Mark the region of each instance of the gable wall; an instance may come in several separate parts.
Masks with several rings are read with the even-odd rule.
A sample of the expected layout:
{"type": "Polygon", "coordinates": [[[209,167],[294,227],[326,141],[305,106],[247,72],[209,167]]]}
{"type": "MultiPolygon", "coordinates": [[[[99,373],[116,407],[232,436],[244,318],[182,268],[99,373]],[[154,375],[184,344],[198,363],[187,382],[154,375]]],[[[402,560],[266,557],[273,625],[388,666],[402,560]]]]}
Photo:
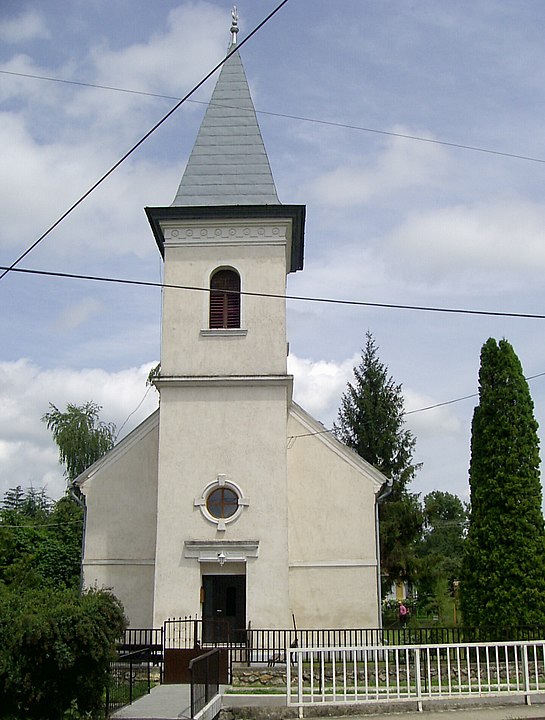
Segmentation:
{"type": "Polygon", "coordinates": [[[121,455],[112,450],[112,462],[107,462],[81,486],[86,501],[87,511],[84,557],[84,580],[87,587],[96,586],[111,588],[124,605],[126,613],[133,627],[152,627],[152,613],[156,528],[158,429],[156,425],[121,455]]]}
{"type": "Polygon", "coordinates": [[[302,628],[373,627],[378,623],[377,566],[375,538],[375,483],[330,447],[318,436],[308,436],[309,428],[301,423],[290,413],[288,424],[288,436],[304,435],[288,443],[288,493],[290,601],[298,626],[302,628]]]}

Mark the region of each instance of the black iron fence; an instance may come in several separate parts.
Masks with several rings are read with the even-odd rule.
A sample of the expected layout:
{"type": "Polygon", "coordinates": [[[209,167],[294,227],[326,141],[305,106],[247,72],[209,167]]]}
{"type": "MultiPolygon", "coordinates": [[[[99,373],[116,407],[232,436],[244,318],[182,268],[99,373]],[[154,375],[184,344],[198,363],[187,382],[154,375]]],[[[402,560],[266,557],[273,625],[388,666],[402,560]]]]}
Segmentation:
{"type": "Polygon", "coordinates": [[[138,651],[146,653],[151,663],[160,666],[162,662],[163,651],[164,647],[164,628],[156,629],[140,629],[128,628],[125,632],[123,638],[117,648],[120,654],[138,651]]]}
{"type": "Polygon", "coordinates": [[[219,692],[220,678],[220,649],[214,649],[190,661],[189,665],[189,669],[191,680],[191,717],[194,718],[198,712],[202,710],[219,692]]]}
{"type": "Polygon", "coordinates": [[[105,705],[106,717],[116,710],[131,703],[140,697],[150,692],[152,685],[151,672],[152,660],[149,646],[128,652],[123,652],[118,655],[117,659],[110,664],[110,675],[105,694],[105,705]]]}
{"type": "Polygon", "coordinates": [[[448,627],[413,627],[409,625],[394,628],[332,629],[255,629],[250,627],[233,631],[226,621],[211,621],[187,617],[166,620],[162,629],[128,629],[120,649],[127,653],[147,648],[150,661],[161,669],[165,649],[191,649],[224,648],[228,650],[230,663],[275,665],[289,663],[292,659],[290,652],[297,647],[343,647],[416,645],[533,640],[545,639],[545,627],[492,627],[470,628],[460,626],[448,627]]]}

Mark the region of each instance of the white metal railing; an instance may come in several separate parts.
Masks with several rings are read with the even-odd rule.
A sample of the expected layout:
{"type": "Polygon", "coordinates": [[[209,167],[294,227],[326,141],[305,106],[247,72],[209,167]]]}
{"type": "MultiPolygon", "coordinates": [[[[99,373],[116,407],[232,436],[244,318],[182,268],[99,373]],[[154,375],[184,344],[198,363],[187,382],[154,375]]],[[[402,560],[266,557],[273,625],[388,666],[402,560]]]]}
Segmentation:
{"type": "Polygon", "coordinates": [[[287,661],[287,705],[299,707],[300,718],[304,707],[330,704],[414,701],[420,711],[424,700],[507,695],[521,695],[529,705],[531,695],[545,693],[545,640],[539,641],[426,645],[327,647],[303,647],[289,649],[291,662],[287,661]]]}

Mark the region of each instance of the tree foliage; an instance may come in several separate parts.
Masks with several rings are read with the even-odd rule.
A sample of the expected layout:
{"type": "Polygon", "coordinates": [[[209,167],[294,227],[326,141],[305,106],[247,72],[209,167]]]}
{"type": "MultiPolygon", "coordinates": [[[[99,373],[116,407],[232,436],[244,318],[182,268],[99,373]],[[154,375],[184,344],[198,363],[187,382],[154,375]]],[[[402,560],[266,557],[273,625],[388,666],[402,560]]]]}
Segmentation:
{"type": "Polygon", "coordinates": [[[388,377],[388,368],[379,360],[377,347],[371,333],[367,331],[365,348],[363,350],[360,364],[354,368],[355,384],[349,383],[342,398],[337,422],[334,427],[337,437],[394,482],[392,496],[398,498],[413,478],[417,468],[412,461],[416,441],[411,432],[404,428],[404,402],[401,385],[395,383],[392,377],[388,377]]]}
{"type": "Polygon", "coordinates": [[[542,494],[539,472],[539,450],[536,421],[533,412],[533,404],[520,362],[511,345],[505,339],[498,342],[491,338],[482,346],[479,379],[479,403],[474,412],[472,426],[470,474],[471,504],[469,528],[465,546],[460,587],[461,607],[465,624],[478,626],[542,624],[545,617],[545,534],[541,503],[542,494]]]}
{"type": "Polygon", "coordinates": [[[439,616],[440,622],[449,623],[452,617],[452,599],[456,583],[460,576],[467,522],[467,509],[458,496],[442,491],[433,491],[425,496],[423,502],[423,514],[424,520],[422,537],[417,547],[417,554],[420,559],[418,577],[418,596],[420,608],[439,616]]]}
{"type": "Polygon", "coordinates": [[[7,491],[0,506],[0,583],[24,588],[33,587],[79,587],[83,517],[83,511],[80,505],[67,495],[54,502],[47,497],[44,490],[37,491],[32,488],[25,491],[19,486],[7,491]]]}
{"type": "Polygon", "coordinates": [[[59,450],[59,462],[65,466],[65,475],[70,483],[92,464],[112,448],[115,440],[116,428],[113,423],[106,423],[100,420],[99,414],[102,407],[92,402],[87,402],[80,406],[68,404],[65,412],[60,411],[56,406],[50,403],[50,411],[44,414],[42,418],[51,432],[59,450]]]}
{"type": "Polygon", "coordinates": [[[80,597],[79,588],[83,509],[69,494],[54,502],[47,497],[44,490],[24,490],[19,486],[6,492],[0,507],[0,718],[49,719],[65,718],[70,708],[78,708],[74,716],[83,717],[87,713],[95,713],[100,706],[108,672],[113,643],[121,636],[124,626],[123,612],[117,600],[108,592],[92,591],[80,597]]]}
{"type": "Polygon", "coordinates": [[[421,530],[421,514],[417,496],[409,493],[407,488],[418,467],[413,462],[415,439],[410,431],[404,427],[404,402],[401,385],[395,383],[392,377],[388,377],[388,369],[378,358],[378,350],[371,332],[366,333],[366,342],[359,365],[354,368],[354,384],[349,383],[341,401],[337,422],[334,426],[335,435],[392,481],[391,492],[380,505],[380,538],[382,571],[389,583],[397,579],[412,579],[415,571],[415,558],[414,547],[421,530]]]}
{"type": "Polygon", "coordinates": [[[424,521],[422,538],[419,548],[419,555],[433,559],[434,563],[440,565],[450,583],[459,579],[461,566],[468,515],[466,508],[458,496],[447,492],[437,490],[425,495],[423,502],[423,513],[424,521]]]}
{"type": "Polygon", "coordinates": [[[75,590],[56,590],[49,588],[37,588],[16,592],[0,584],[0,718],[24,718],[28,720],[61,720],[71,708],[76,708],[81,715],[88,713],[95,716],[101,706],[115,644],[125,628],[124,614],[119,602],[109,592],[92,590],[81,596],[75,590]]]}

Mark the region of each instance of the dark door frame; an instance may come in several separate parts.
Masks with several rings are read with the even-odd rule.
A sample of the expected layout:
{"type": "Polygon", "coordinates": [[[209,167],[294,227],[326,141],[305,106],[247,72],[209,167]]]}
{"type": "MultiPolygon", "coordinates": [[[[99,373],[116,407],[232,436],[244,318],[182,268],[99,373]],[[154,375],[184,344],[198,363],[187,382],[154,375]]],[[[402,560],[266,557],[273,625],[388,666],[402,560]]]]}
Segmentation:
{"type": "Polygon", "coordinates": [[[203,641],[219,643],[230,641],[239,642],[238,637],[245,631],[246,621],[246,574],[207,574],[202,576],[202,601],[203,641]]]}

